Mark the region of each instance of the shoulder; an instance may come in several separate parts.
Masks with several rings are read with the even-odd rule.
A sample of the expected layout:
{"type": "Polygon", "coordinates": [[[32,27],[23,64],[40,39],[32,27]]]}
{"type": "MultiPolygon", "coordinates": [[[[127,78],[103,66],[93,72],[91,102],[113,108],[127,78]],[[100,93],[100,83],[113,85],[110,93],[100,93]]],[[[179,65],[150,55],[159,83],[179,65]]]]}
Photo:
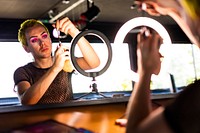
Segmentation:
{"type": "Polygon", "coordinates": [[[15,74],[16,73],[20,73],[24,71],[26,71],[26,69],[28,69],[32,67],[33,67],[32,63],[29,63],[25,65],[17,68],[14,73],[15,74]]]}
{"type": "Polygon", "coordinates": [[[13,76],[15,84],[17,84],[22,81],[27,81],[29,76],[27,75],[29,75],[27,69],[29,67],[30,63],[29,63],[25,65],[17,68],[14,72],[14,75],[13,76]]]}

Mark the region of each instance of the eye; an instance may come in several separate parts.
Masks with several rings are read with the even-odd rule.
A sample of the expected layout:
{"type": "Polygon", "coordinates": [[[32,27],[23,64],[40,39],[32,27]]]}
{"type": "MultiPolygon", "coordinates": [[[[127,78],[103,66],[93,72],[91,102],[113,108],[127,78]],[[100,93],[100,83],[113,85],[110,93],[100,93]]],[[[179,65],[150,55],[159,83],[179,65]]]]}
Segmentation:
{"type": "Polygon", "coordinates": [[[42,35],[42,39],[45,39],[49,36],[47,35],[49,34],[45,33],[43,34],[42,35]]]}
{"type": "Polygon", "coordinates": [[[30,41],[31,43],[35,43],[38,42],[38,38],[31,38],[30,41]]]}

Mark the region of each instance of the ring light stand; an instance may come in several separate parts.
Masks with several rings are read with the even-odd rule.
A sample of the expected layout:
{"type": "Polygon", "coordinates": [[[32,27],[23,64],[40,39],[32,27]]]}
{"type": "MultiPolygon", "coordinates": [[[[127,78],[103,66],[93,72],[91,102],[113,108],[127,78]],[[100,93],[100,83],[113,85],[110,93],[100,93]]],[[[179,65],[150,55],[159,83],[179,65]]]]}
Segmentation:
{"type": "Polygon", "coordinates": [[[81,96],[75,99],[76,100],[82,98],[91,94],[95,94],[103,96],[105,98],[109,98],[103,94],[99,92],[98,91],[96,81],[95,83],[96,79],[95,78],[100,75],[104,73],[107,70],[111,63],[112,57],[112,50],[111,45],[108,39],[105,35],[98,31],[94,30],[86,30],[82,32],[81,32],[72,40],[72,44],[70,50],[70,55],[72,63],[75,69],[76,70],[81,74],[88,77],[92,77],[92,81],[93,81],[92,85],[89,87],[92,88],[92,91],[88,93],[84,94],[81,96]],[[107,62],[104,67],[100,70],[96,72],[87,72],[80,68],[76,61],[76,57],[74,55],[75,51],[75,47],[80,38],[85,36],[87,35],[93,35],[101,39],[102,42],[106,44],[108,51],[108,58],[107,62]]]}

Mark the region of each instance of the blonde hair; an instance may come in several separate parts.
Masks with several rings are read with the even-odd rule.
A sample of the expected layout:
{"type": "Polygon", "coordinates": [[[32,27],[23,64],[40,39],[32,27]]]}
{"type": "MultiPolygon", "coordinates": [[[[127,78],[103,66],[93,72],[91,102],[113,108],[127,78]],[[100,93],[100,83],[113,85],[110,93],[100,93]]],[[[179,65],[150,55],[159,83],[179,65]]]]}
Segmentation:
{"type": "Polygon", "coordinates": [[[194,19],[198,18],[199,16],[200,18],[200,9],[199,11],[200,5],[200,0],[180,0],[181,3],[185,9],[188,14],[194,19]]]}
{"type": "Polygon", "coordinates": [[[29,20],[25,20],[20,26],[20,29],[18,31],[18,39],[20,43],[21,41],[22,45],[28,46],[27,41],[25,34],[25,33],[27,29],[36,25],[42,25],[40,26],[44,27],[48,34],[49,34],[49,32],[47,28],[41,21],[33,19],[27,19],[29,20]]]}

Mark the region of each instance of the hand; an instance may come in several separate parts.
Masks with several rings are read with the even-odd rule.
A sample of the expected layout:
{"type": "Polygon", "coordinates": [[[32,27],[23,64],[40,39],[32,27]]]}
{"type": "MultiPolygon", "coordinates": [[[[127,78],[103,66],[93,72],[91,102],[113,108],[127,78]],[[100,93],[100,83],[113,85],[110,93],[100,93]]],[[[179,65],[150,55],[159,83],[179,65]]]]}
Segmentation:
{"type": "Polygon", "coordinates": [[[62,19],[61,20],[57,20],[55,25],[54,23],[53,26],[54,27],[58,30],[65,33],[65,34],[69,34],[73,37],[75,37],[79,32],[79,31],[75,26],[69,19],[68,17],[62,19]]]}
{"type": "Polygon", "coordinates": [[[61,71],[64,67],[66,61],[69,60],[69,48],[68,47],[61,44],[62,45],[58,46],[55,52],[55,54],[54,59],[55,59],[54,63],[54,67],[58,69],[58,71],[61,71]]]}
{"type": "Polygon", "coordinates": [[[139,11],[143,11],[142,10],[147,12],[150,15],[154,16],[167,15],[174,11],[175,9],[172,10],[172,7],[178,3],[174,1],[171,1],[167,2],[167,3],[161,0],[159,0],[156,2],[151,1],[147,0],[135,0],[134,3],[136,5],[137,5],[139,11]]]}
{"type": "Polygon", "coordinates": [[[115,120],[115,124],[121,126],[122,127],[126,127],[127,121],[127,119],[123,118],[119,119],[117,119],[115,120]]]}
{"type": "Polygon", "coordinates": [[[162,42],[162,40],[160,36],[154,31],[150,32],[149,30],[143,30],[143,32],[139,34],[138,35],[138,39],[137,37],[138,43],[137,49],[138,63],[138,73],[143,72],[151,74],[159,74],[161,66],[161,62],[160,58],[162,57],[160,53],[159,52],[159,48],[162,42]]]}

